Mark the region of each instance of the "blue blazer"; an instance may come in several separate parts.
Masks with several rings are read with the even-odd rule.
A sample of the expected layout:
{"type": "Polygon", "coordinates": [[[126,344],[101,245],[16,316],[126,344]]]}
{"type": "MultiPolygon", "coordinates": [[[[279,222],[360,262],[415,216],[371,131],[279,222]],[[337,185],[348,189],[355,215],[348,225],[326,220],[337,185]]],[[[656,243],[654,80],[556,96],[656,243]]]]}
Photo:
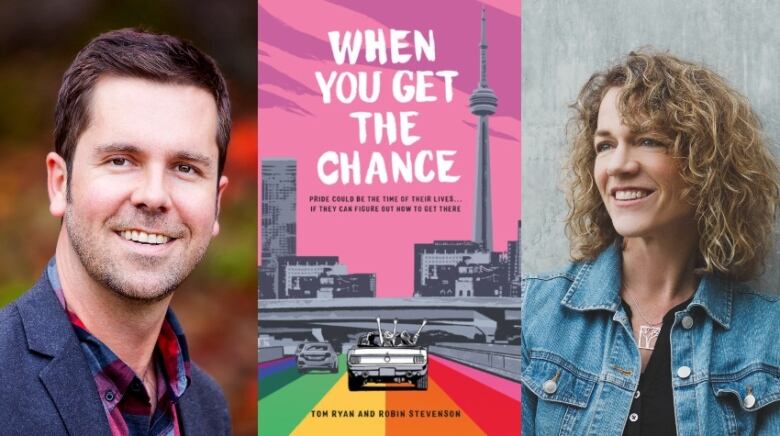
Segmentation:
{"type": "MultiPolygon", "coordinates": [[[[0,433],[16,435],[111,435],[108,422],[87,362],[79,345],[76,335],[44,273],[32,289],[0,312],[0,433]]],[[[220,388],[203,370],[192,364],[190,385],[178,402],[178,414],[183,435],[229,435],[231,431],[227,404],[220,388]]]]}

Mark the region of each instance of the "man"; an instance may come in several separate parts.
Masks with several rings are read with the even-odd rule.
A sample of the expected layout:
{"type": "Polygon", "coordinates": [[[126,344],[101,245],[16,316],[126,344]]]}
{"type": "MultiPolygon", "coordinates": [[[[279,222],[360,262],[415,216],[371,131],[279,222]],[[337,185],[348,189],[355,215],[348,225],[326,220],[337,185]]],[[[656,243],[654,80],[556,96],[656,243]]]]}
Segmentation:
{"type": "Polygon", "coordinates": [[[46,157],[51,215],[63,220],[54,256],[34,288],[0,312],[0,433],[54,435],[120,434],[125,435],[230,434],[229,417],[223,393],[211,378],[189,360],[186,342],[177,320],[168,307],[174,292],[203,256],[212,237],[217,236],[220,198],[229,181],[222,175],[230,133],[230,106],[225,82],[214,61],[189,43],[170,36],[125,29],[100,35],[80,51],[64,76],[55,111],[55,150],[46,157]]]}

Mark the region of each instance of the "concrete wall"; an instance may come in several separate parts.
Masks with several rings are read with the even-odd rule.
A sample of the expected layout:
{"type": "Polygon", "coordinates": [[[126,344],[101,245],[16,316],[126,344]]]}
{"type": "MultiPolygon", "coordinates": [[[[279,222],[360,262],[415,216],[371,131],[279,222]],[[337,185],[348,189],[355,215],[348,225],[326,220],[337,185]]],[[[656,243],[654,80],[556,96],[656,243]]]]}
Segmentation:
{"type": "MultiPolygon", "coordinates": [[[[568,243],[563,232],[563,220],[567,210],[561,185],[561,169],[566,156],[565,125],[570,114],[568,105],[574,101],[579,90],[593,72],[604,69],[632,49],[648,45],[671,52],[683,58],[707,65],[723,76],[738,90],[748,97],[762,120],[776,156],[780,155],[777,146],[780,139],[780,32],[777,28],[777,19],[780,15],[780,2],[770,0],[722,1],[637,0],[614,2],[596,0],[528,1],[522,3],[522,163],[523,203],[522,270],[525,275],[563,267],[568,261],[568,243]]],[[[776,243],[773,256],[759,285],[768,290],[780,293],[780,244],[776,243]]]]}
{"type": "MultiPolygon", "coordinates": [[[[283,358],[285,356],[284,347],[278,346],[272,346],[270,347],[258,347],[258,362],[261,363],[279,359],[283,358]]],[[[294,348],[293,352],[288,354],[294,354],[294,348]]]]}
{"type": "Polygon", "coordinates": [[[445,343],[428,346],[429,353],[462,363],[480,370],[519,382],[520,372],[520,351],[517,345],[495,344],[446,343],[445,343]]]}

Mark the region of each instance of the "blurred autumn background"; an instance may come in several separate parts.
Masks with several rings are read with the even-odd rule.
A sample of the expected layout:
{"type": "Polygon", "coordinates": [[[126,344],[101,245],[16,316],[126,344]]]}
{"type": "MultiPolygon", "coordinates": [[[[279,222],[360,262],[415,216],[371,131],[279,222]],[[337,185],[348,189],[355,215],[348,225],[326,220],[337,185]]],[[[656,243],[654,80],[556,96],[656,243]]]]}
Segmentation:
{"type": "Polygon", "coordinates": [[[163,0],[129,1],[73,0],[1,0],[0,5],[0,192],[0,238],[3,242],[0,252],[0,307],[12,301],[32,285],[53,253],[60,223],[49,214],[44,162],[45,154],[53,148],[53,110],[62,75],[79,49],[99,33],[115,28],[140,27],[189,39],[217,60],[228,82],[233,108],[233,130],[225,173],[231,181],[222,201],[221,234],[213,241],[205,259],[175,295],[173,306],[184,327],[193,359],[217,379],[227,395],[231,408],[234,433],[238,435],[256,434],[256,353],[257,129],[256,115],[257,35],[256,3],[252,0],[163,0]]]}

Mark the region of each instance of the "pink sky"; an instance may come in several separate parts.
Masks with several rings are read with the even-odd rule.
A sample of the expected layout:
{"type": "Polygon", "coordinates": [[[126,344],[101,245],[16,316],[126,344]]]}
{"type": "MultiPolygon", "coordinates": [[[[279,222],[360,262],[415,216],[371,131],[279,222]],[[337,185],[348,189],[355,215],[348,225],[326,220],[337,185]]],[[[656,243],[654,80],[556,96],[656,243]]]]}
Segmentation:
{"type": "MultiPolygon", "coordinates": [[[[306,2],[306,13],[301,13],[298,1],[270,0],[259,5],[259,158],[290,157],[297,159],[298,179],[297,210],[297,255],[337,255],[352,273],[377,273],[377,295],[405,297],[413,294],[413,244],[444,240],[471,240],[475,167],[476,117],[468,111],[468,97],[478,83],[480,10],[483,1],[431,1],[421,5],[415,1],[375,2],[338,0],[306,2]],[[318,158],[326,151],[360,152],[365,166],[372,151],[379,151],[389,160],[390,151],[417,153],[422,150],[456,150],[451,173],[462,177],[456,184],[438,183],[351,185],[325,185],[318,179],[316,167],[318,158]],[[327,37],[329,31],[392,29],[434,31],[437,60],[381,65],[360,60],[357,65],[335,65],[327,37]],[[461,213],[410,213],[406,214],[310,213],[309,195],[453,195],[460,201],[461,213]],[[381,97],[378,103],[324,104],[315,76],[315,70],[327,74],[331,71],[382,71],[381,97]],[[373,144],[369,129],[369,143],[359,144],[357,122],[348,115],[356,111],[383,112],[417,111],[413,133],[423,138],[412,146],[373,144]],[[396,70],[457,70],[451,103],[443,101],[444,81],[436,79],[430,93],[440,98],[434,103],[398,103],[392,98],[390,82],[396,70]]],[[[488,82],[500,100],[497,113],[490,118],[494,251],[506,251],[507,240],[515,240],[520,210],[520,7],[514,2],[490,1],[486,3],[488,26],[488,82]]]]}

